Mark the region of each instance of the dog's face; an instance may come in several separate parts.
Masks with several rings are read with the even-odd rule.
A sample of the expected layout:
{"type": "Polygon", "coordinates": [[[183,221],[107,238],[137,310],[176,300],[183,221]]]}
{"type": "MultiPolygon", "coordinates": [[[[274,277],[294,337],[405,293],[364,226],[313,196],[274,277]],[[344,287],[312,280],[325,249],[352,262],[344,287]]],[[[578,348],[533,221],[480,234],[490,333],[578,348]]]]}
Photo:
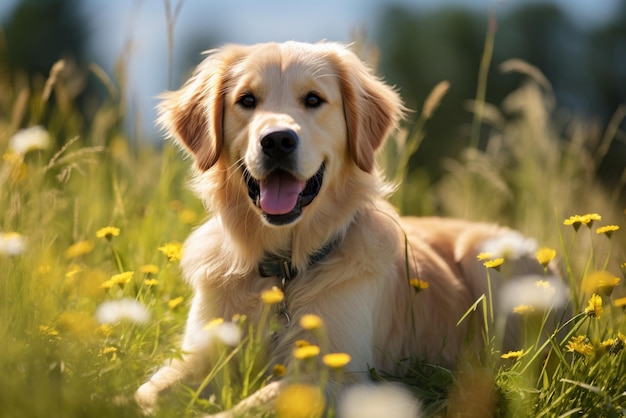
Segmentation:
{"type": "Polygon", "coordinates": [[[339,44],[322,43],[313,45],[292,42],[283,44],[264,44],[250,47],[228,46],[210,55],[197,69],[193,77],[178,91],[166,94],[161,106],[161,123],[193,154],[198,170],[210,170],[220,159],[245,185],[250,204],[265,221],[272,225],[289,225],[304,216],[308,207],[350,166],[369,172],[373,170],[375,152],[400,116],[402,110],[399,97],[393,90],[374,77],[355,55],[339,44]]]}

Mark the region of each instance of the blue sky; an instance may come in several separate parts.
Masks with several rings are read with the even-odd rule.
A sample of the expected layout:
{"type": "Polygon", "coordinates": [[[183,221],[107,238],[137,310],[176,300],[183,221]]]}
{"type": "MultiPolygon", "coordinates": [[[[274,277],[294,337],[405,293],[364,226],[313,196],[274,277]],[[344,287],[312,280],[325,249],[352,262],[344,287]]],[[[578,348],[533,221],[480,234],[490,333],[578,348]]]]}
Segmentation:
{"type": "MultiPolygon", "coordinates": [[[[479,12],[493,10],[503,13],[527,0],[319,0],[309,1],[287,0],[238,0],[233,2],[213,0],[187,0],[183,4],[175,29],[175,60],[179,61],[186,50],[185,45],[198,33],[215,33],[222,42],[251,43],[274,41],[296,40],[313,42],[323,39],[338,41],[350,41],[352,30],[362,28],[371,33],[374,29],[378,15],[383,6],[393,3],[402,3],[423,11],[444,7],[464,5],[479,12]]],[[[167,70],[168,56],[166,22],[164,2],[156,0],[85,0],[82,6],[84,17],[89,20],[91,49],[94,61],[109,73],[128,45],[131,49],[128,84],[131,106],[136,108],[141,126],[153,134],[155,96],[167,88],[167,70]]],[[[561,5],[580,25],[599,25],[612,15],[621,0],[551,0],[561,5]]],[[[4,17],[17,0],[3,0],[0,4],[0,21],[4,17]]],[[[174,6],[179,0],[169,0],[174,6]]],[[[174,80],[177,86],[181,80],[174,80]]]]}

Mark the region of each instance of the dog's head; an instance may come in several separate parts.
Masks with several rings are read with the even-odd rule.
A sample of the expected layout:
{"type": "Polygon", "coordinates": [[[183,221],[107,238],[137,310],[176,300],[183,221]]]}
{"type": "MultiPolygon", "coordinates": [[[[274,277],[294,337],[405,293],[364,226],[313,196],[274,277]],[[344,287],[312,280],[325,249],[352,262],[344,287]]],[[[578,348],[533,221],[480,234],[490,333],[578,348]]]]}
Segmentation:
{"type": "Polygon", "coordinates": [[[375,152],[401,117],[402,111],[401,100],[394,90],[381,81],[346,47],[333,43],[308,44],[289,42],[281,44],[270,43],[253,46],[230,45],[214,51],[197,67],[193,75],[180,90],[165,94],[159,107],[161,125],[191,153],[200,172],[211,170],[222,160],[222,170],[236,170],[247,190],[249,202],[270,225],[286,225],[297,221],[328,185],[344,174],[346,165],[365,172],[373,172],[375,163],[375,152]]]}

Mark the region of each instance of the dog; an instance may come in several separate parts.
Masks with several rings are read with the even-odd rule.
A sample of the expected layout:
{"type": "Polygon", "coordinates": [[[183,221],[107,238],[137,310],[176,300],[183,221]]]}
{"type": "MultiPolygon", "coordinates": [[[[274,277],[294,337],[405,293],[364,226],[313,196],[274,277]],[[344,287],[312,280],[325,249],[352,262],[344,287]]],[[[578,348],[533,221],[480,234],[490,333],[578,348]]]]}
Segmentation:
{"type": "MultiPolygon", "coordinates": [[[[465,350],[478,350],[482,343],[478,314],[465,316],[483,295],[496,294],[502,274],[492,269],[489,282],[485,266],[476,258],[486,242],[522,236],[507,228],[489,224],[439,218],[400,217],[386,199],[392,189],[376,166],[376,153],[407,113],[398,92],[379,78],[345,45],[329,42],[311,44],[288,42],[248,46],[230,45],[211,51],[180,90],[165,93],[159,106],[159,124],[193,158],[193,188],[213,216],[189,235],[184,246],[181,268],[194,293],[182,346],[183,356],[161,367],[135,394],[144,411],[153,411],[160,393],[177,382],[205,377],[211,367],[210,350],[198,344],[196,337],[210,320],[244,315],[255,324],[265,310],[259,294],[276,286],[285,296],[275,317],[283,326],[274,333],[267,354],[271,364],[285,364],[289,370],[295,341],[310,337],[297,323],[306,314],[316,314],[323,320],[329,352],[347,352],[352,359],[345,369],[344,384],[367,381],[370,369],[397,374],[407,371],[405,359],[420,358],[452,369],[465,350]],[[415,280],[429,284],[418,293],[415,280]]],[[[508,266],[510,276],[544,272],[528,250],[508,266]]],[[[265,387],[252,403],[270,403],[280,389],[280,380],[265,387]]]]}

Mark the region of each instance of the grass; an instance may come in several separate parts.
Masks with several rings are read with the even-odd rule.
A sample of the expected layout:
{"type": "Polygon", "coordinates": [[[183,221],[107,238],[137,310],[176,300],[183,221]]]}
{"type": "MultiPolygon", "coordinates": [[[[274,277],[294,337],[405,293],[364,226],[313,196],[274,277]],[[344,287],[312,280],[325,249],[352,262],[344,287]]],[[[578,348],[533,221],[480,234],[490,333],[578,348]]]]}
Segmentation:
{"type": "MultiPolygon", "coordinates": [[[[0,417],[77,416],[139,416],[131,395],[153,369],[169,358],[180,356],[177,343],[184,327],[190,294],[177,269],[178,247],[192,229],[207,217],[199,201],[186,190],[187,163],[169,143],[161,151],[138,138],[129,137],[120,127],[126,109],[120,84],[96,67],[91,68],[110,94],[96,111],[93,124],[86,123],[76,103],[72,67],[59,62],[46,82],[32,83],[17,75],[0,79],[0,155],[0,341],[4,342],[0,362],[0,417]],[[150,317],[147,321],[126,310],[129,319],[105,325],[97,321],[98,309],[110,301],[124,301],[150,317]],[[22,128],[42,125],[43,130],[26,133],[49,144],[16,152],[10,141],[22,128]],[[110,226],[120,229],[118,233],[97,236],[98,230],[110,226]]],[[[390,376],[372,369],[372,380],[401,381],[421,399],[426,416],[447,416],[491,406],[499,416],[626,416],[626,398],[624,286],[624,230],[597,232],[599,226],[624,223],[618,200],[624,197],[624,183],[608,191],[597,181],[597,171],[609,143],[617,138],[624,111],[620,109],[597,142],[583,120],[573,120],[565,130],[559,124],[550,85],[536,68],[514,59],[501,65],[503,71],[523,73],[527,81],[498,107],[484,102],[484,92],[478,91],[473,131],[486,134],[486,145],[479,149],[474,138],[460,158],[446,160],[447,174],[438,183],[426,183],[406,158],[418,150],[429,121],[449,86],[444,82],[434,89],[410,134],[405,131],[389,142],[380,158],[390,177],[402,184],[392,199],[404,213],[439,214],[506,223],[538,239],[542,245],[554,248],[566,281],[572,285],[568,297],[575,314],[568,327],[559,335],[543,335],[544,315],[526,316],[527,329],[539,328],[542,341],[531,333],[511,359],[503,359],[494,342],[498,320],[489,314],[489,296],[477,301],[476,308],[486,314],[486,350],[453,372],[417,362],[408,376],[390,376]],[[604,219],[575,218],[572,226],[562,224],[571,215],[598,212],[604,219]],[[588,306],[592,293],[600,295],[601,303],[588,306]]],[[[243,341],[224,347],[219,365],[207,379],[221,382],[211,396],[201,395],[196,387],[179,386],[167,397],[158,416],[194,416],[227,408],[265,383],[268,371],[256,357],[264,341],[242,317],[237,326],[251,330],[243,341]],[[243,384],[233,379],[227,367],[235,359],[243,384]]],[[[317,395],[304,389],[296,395],[313,403],[317,395]]],[[[321,369],[322,380],[339,370],[321,369]]],[[[304,356],[301,369],[312,368],[304,356]]]]}

